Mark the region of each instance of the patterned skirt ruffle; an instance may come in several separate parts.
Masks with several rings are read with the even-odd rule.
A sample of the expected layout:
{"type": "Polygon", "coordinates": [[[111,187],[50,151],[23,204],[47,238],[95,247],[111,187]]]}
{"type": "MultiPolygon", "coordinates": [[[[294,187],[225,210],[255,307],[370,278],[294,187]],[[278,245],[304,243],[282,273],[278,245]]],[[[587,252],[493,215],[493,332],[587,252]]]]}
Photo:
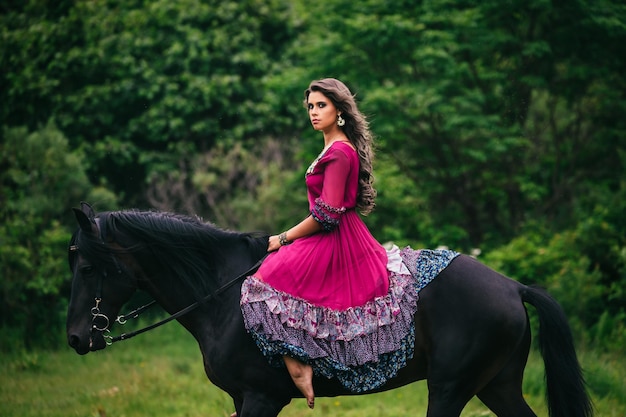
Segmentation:
{"type": "Polygon", "coordinates": [[[431,281],[458,253],[450,251],[416,251],[406,247],[402,252],[396,249],[389,252],[389,291],[385,296],[376,298],[363,305],[339,311],[311,304],[304,300],[279,291],[253,276],[247,278],[242,287],[241,307],[246,327],[263,353],[273,366],[284,366],[283,356],[288,355],[312,366],[316,375],[338,378],[345,387],[355,393],[376,389],[395,376],[413,355],[415,336],[413,319],[416,312],[419,291],[431,281]]]}

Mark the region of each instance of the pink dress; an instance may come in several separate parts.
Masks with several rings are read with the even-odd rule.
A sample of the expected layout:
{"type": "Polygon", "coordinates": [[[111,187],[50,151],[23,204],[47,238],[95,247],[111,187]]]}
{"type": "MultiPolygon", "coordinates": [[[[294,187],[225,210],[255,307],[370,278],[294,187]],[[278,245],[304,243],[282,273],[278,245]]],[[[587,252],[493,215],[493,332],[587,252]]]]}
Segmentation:
{"type": "Polygon", "coordinates": [[[387,255],[385,250],[373,237],[355,210],[358,186],[359,160],[355,150],[345,143],[335,142],[316,162],[306,177],[310,213],[325,227],[324,231],[297,240],[269,256],[255,275],[276,289],[303,299],[315,305],[341,310],[360,305],[387,293],[388,287],[387,255]]]}
{"type": "Polygon", "coordinates": [[[393,377],[412,355],[414,342],[413,315],[416,311],[417,293],[409,271],[390,271],[389,264],[403,265],[398,253],[391,263],[387,251],[375,240],[355,210],[358,188],[359,160],[356,151],[346,143],[335,142],[313,162],[306,175],[310,214],[323,226],[323,231],[298,239],[269,255],[256,273],[245,280],[242,286],[241,309],[246,328],[272,365],[284,366],[282,356],[289,355],[311,365],[316,375],[338,378],[343,385],[354,392],[361,392],[377,388],[393,377]]]}

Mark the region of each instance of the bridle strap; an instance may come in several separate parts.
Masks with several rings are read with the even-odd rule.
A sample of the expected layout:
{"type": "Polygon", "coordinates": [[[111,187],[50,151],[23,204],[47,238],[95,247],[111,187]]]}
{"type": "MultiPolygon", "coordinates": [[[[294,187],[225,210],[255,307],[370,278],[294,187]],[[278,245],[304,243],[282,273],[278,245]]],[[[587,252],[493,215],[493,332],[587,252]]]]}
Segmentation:
{"type": "Polygon", "coordinates": [[[152,306],[156,304],[156,300],[153,300],[148,303],[126,314],[120,315],[117,317],[116,322],[121,325],[127,324],[126,323],[129,318],[136,319],[145,311],[152,307],[152,306]]]}
{"type": "MultiPolygon", "coordinates": [[[[112,337],[109,339],[111,344],[120,341],[126,340],[143,333],[161,326],[186,314],[197,308],[202,304],[210,300],[214,297],[222,293],[244,278],[255,272],[260,267],[262,263],[268,255],[267,254],[249,269],[235,278],[225,284],[212,293],[181,310],[158,322],[138,330],[128,333],[124,333],[118,336],[112,337]]],[[[153,304],[151,303],[147,306],[141,308],[144,309],[153,304]]]]}

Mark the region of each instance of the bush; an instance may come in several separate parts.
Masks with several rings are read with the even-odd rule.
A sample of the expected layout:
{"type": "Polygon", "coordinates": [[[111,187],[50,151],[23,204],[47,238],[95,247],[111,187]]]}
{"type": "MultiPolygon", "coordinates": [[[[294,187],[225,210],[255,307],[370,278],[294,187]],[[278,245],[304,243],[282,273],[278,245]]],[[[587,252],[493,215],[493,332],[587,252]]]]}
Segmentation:
{"type": "Polygon", "coordinates": [[[606,278],[590,254],[585,253],[583,242],[587,236],[582,234],[583,226],[570,230],[549,237],[538,228],[528,231],[513,240],[507,245],[486,254],[483,260],[493,268],[525,284],[535,284],[546,288],[564,308],[574,332],[578,339],[606,348],[620,346],[611,341],[623,340],[626,335],[624,323],[624,314],[615,315],[606,310],[607,298],[611,293],[606,284],[606,278]]]}
{"type": "Polygon", "coordinates": [[[1,338],[0,351],[13,350],[32,347],[38,345],[46,346],[57,345],[62,332],[66,292],[69,279],[66,252],[73,224],[70,207],[96,195],[104,205],[114,205],[115,198],[104,189],[91,187],[86,176],[81,152],[69,149],[67,140],[51,122],[44,127],[36,132],[30,133],[24,128],[4,129],[5,142],[0,146],[0,165],[4,168],[0,176],[0,270],[0,327],[4,334],[13,334],[8,338],[1,338]]]}

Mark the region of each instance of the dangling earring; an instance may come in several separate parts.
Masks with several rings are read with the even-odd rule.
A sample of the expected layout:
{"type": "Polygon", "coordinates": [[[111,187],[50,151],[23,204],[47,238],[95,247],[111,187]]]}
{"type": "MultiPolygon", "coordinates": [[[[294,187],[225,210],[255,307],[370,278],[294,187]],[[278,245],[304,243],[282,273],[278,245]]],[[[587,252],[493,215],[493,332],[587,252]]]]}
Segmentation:
{"type": "Polygon", "coordinates": [[[337,125],[341,127],[345,125],[345,120],[341,117],[340,113],[337,117],[337,125]]]}

